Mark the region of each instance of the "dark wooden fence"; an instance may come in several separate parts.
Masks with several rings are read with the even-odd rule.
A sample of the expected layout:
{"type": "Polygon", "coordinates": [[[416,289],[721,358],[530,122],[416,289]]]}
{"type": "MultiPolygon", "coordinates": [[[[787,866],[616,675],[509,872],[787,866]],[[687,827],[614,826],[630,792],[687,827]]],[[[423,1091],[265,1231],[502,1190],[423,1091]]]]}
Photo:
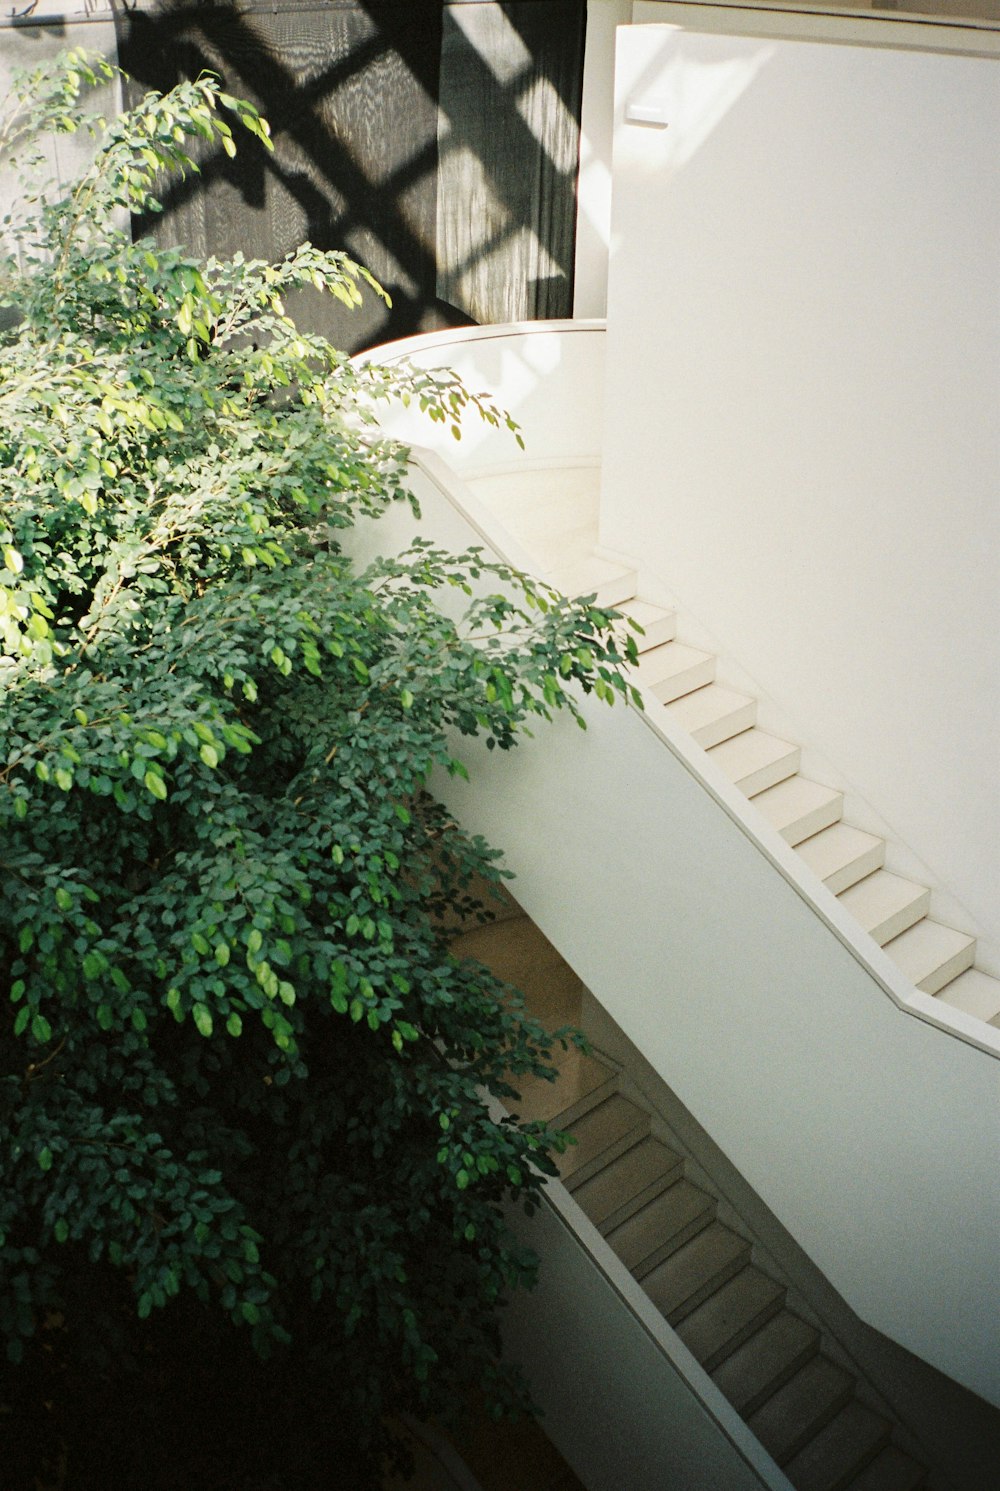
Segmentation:
{"type": "Polygon", "coordinates": [[[391,311],[370,297],[363,312],[353,315],[309,291],[292,310],[308,325],[350,350],[445,325],[569,315],[572,311],[575,202],[586,0],[286,0],[238,0],[206,4],[169,0],[164,5],[116,11],[119,60],[131,77],[126,93],[134,97],[208,68],[221,75],[228,90],[254,100],[271,124],[276,149],[272,157],[248,137],[233,161],[220,151],[204,155],[201,173],[169,188],[162,218],[136,226],[195,253],[278,258],[305,239],[325,248],[345,248],[370,268],[392,295],[391,311]]]}

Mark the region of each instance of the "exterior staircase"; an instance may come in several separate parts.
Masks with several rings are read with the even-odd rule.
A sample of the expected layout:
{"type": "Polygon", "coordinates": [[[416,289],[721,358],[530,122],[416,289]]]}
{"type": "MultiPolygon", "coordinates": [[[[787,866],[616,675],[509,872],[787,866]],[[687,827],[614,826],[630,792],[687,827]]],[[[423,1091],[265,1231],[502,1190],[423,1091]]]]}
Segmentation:
{"type": "Polygon", "coordinates": [[[638,597],[637,571],[596,555],[578,553],[571,563],[555,566],[548,575],[552,585],[570,595],[596,594],[599,604],[617,608],[644,629],[636,638],[640,659],[635,682],[656,699],[797,853],[919,990],[1000,1029],[1000,980],[974,967],[977,939],[930,918],[930,889],[885,869],[886,841],[842,821],[844,793],[800,775],[800,747],[759,729],[756,699],[715,683],[717,657],[676,640],[677,615],[638,597]]]}
{"type": "MultiPolygon", "coordinates": [[[[758,1251],[743,1221],[735,1227],[720,1219],[718,1197],[688,1177],[689,1161],[661,1137],[665,1127],[632,1089],[626,1094],[618,1068],[607,1057],[570,1048],[557,1057],[558,1081],[518,1078],[520,1101],[511,1105],[520,1118],[541,1120],[570,1134],[573,1142],[558,1160],[560,1176],[573,1198],[798,1491],[915,1491],[928,1485],[926,1468],[893,1441],[897,1431],[887,1414],[870,1405],[871,1399],[820,1330],[787,1304],[785,1287],[756,1258],[758,1251]]],[[[477,956],[526,989],[529,1010],[552,1026],[579,1012],[579,982],[530,920],[523,916],[459,940],[455,952],[477,956]]]]}

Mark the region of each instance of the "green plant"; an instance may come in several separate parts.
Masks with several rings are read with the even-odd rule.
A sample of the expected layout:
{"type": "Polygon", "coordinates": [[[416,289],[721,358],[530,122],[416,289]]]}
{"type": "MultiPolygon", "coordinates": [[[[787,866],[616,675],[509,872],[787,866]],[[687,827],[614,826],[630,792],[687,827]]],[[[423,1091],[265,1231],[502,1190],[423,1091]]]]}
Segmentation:
{"type": "Polygon", "coordinates": [[[17,245],[2,267],[3,300],[20,318],[0,344],[0,1193],[0,1330],[11,1365],[0,1420],[24,1482],[62,1455],[69,1486],[205,1486],[241,1485],[327,1484],[330,1465],[351,1466],[352,1486],[376,1485],[387,1414],[440,1412],[477,1384],[499,1410],[528,1400],[520,1378],[497,1360],[496,1305],[536,1268],[504,1228],[501,1203],[534,1198],[559,1139],[538,1126],[488,1120],[481,1093],[510,1097],[518,1074],[549,1070],[551,1040],[485,970],[450,956],[443,917],[484,914],[472,887],[500,875],[493,850],[461,833],[426,791],[431,770],[465,771],[448,740],[454,730],[509,748],[531,720],[576,705],[574,686],[611,699],[625,690],[608,613],[555,596],[475,552],[452,556],[424,544],[358,573],[337,543],[338,530],[405,497],[406,453],[375,427],[378,400],[404,396],[451,423],[470,407],[495,424],[506,416],[447,375],[358,366],[285,316],[283,293],[306,282],[355,305],[368,274],[344,255],[303,247],[277,267],[241,259],[203,264],[132,238],[116,224],[124,211],[150,210],[161,171],[197,169],[190,143],[202,137],[232,150],[234,125],[270,147],[266,123],[205,76],[108,123],[86,118],[80,102],[110,66],[77,53],[20,81],[1,135],[11,155],[49,130],[92,129],[94,161],[68,192],[39,190],[9,231],[17,245]],[[460,621],[439,600],[457,591],[468,602],[460,621]],[[283,1482],[289,1439],[298,1445],[298,1471],[283,1482]],[[237,1455],[258,1424],[250,1459],[237,1455]]]}

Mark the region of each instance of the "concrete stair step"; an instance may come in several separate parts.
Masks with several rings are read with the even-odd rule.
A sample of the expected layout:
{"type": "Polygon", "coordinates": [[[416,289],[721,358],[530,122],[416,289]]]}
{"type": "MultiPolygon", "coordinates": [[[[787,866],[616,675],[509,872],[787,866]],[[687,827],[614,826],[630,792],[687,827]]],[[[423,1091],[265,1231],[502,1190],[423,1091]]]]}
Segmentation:
{"type": "Polygon", "coordinates": [[[843,809],[843,793],[799,775],[794,775],[753,796],[753,803],[775,830],[793,847],[840,820],[843,809]]]}
{"type": "Polygon", "coordinates": [[[555,588],[572,597],[596,596],[598,606],[617,607],[632,599],[636,595],[637,579],[636,569],[591,554],[565,565],[558,566],[549,573],[548,579],[555,588]]]}
{"type": "Polygon", "coordinates": [[[883,839],[839,821],[799,844],[796,851],[808,866],[834,894],[838,894],[883,866],[886,846],[883,839]]]}
{"type": "Polygon", "coordinates": [[[800,763],[800,748],[754,727],[710,749],[709,755],[733,784],[743,791],[746,796],[752,797],[796,773],[800,763]]]}
{"type": "Polygon", "coordinates": [[[790,1380],[747,1420],[748,1426],[779,1465],[783,1465],[805,1447],[826,1424],[853,1398],[856,1379],[824,1355],[817,1355],[804,1365],[790,1380]]]}
{"type": "Polygon", "coordinates": [[[573,1191],[648,1135],[650,1123],[650,1115],[616,1092],[575,1120],[563,1125],[577,1142],[571,1145],[556,1160],[562,1181],[573,1191]]]}
{"type": "Polygon", "coordinates": [[[655,1138],[647,1137],[633,1145],[590,1178],[571,1187],[574,1198],[588,1217],[600,1230],[607,1232],[618,1226],[683,1177],[684,1159],[655,1138]]]}
{"type": "Polygon", "coordinates": [[[715,676],[716,656],[672,640],[643,653],[634,677],[639,685],[652,691],[661,702],[666,703],[712,682],[715,676]]]}
{"type": "Polygon", "coordinates": [[[750,729],[756,722],[757,701],[750,697],[710,683],[667,704],[667,711],[673,720],[684,728],[703,749],[710,749],[750,729]]]}
{"type": "Polygon", "coordinates": [[[890,1425],[855,1399],[844,1408],[796,1455],[783,1468],[797,1491],[845,1491],[867,1466],[887,1445],[890,1434],[890,1425]]]}
{"type": "Polygon", "coordinates": [[[559,1063],[559,1078],[553,1082],[540,1077],[523,1075],[509,1078],[520,1095],[520,1101],[513,1103],[514,1110],[522,1116],[566,1128],[590,1109],[595,1107],[614,1092],[618,1080],[615,1071],[603,1061],[574,1047],[566,1052],[559,1063]]]}
{"type": "Polygon", "coordinates": [[[624,628],[625,633],[634,637],[638,651],[642,654],[672,640],[676,634],[676,612],[635,597],[623,603],[619,608],[625,616],[637,622],[644,629],[641,634],[628,627],[624,628]]]}
{"type": "Polygon", "coordinates": [[[750,1263],[725,1283],[677,1325],[677,1333],[706,1371],[710,1371],[783,1307],[786,1289],[750,1263]]]}
{"type": "Polygon", "coordinates": [[[878,870],[840,894],[838,898],[842,904],[880,945],[884,945],[921,919],[929,910],[930,896],[929,889],[884,870],[878,870]]]}
{"type": "Polygon", "coordinates": [[[819,1345],[819,1331],[785,1308],[775,1316],[724,1360],[712,1373],[713,1380],[737,1411],[745,1417],[757,1409],[817,1353],[819,1345]]]}
{"type": "Polygon", "coordinates": [[[860,1474],[849,1482],[846,1491],[918,1491],[926,1485],[926,1469],[896,1447],[890,1444],[878,1454],[860,1474]]]}
{"type": "Polygon", "coordinates": [[[885,945],[885,950],[908,979],[923,992],[935,995],[973,965],[976,947],[975,938],[945,926],[926,917],[885,945]]]}
{"type": "Polygon", "coordinates": [[[676,1325],[750,1261],[750,1244],[720,1222],[713,1221],[644,1277],[642,1286],[651,1301],[671,1324],[676,1325]]]}
{"type": "Polygon", "coordinates": [[[973,968],[963,973],[940,991],[936,996],[940,1001],[986,1022],[1000,1026],[1000,981],[978,969],[973,968]]]}
{"type": "Polygon", "coordinates": [[[682,1178],[622,1223],[606,1232],[606,1240],[624,1265],[640,1280],[655,1267],[707,1226],[714,1218],[717,1203],[712,1197],[682,1178]]]}

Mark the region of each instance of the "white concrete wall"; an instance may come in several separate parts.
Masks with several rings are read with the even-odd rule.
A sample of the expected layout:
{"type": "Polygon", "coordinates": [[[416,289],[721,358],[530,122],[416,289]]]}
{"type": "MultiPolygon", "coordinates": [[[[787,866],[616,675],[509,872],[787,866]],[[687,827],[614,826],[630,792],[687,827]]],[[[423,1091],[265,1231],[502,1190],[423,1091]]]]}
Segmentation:
{"type": "Polygon", "coordinates": [[[1000,540],[1000,320],[998,300],[1000,65],[985,58],[707,35],[643,25],[620,31],[614,199],[601,538],[606,546],[642,557],[646,588],[660,581],[754,680],[771,714],[796,740],[820,746],[851,794],[853,819],[865,827],[865,804],[874,804],[891,835],[941,888],[935,913],[983,938],[981,962],[996,969],[1000,924],[1000,798],[996,784],[1000,714],[996,597],[1000,540]],[[626,123],[625,105],[653,99],[664,103],[668,127],[626,123]]]}
{"type": "MultiPolygon", "coordinates": [[[[574,314],[578,317],[603,317],[606,313],[609,248],[612,244],[611,220],[615,30],[620,24],[665,23],[727,34],[769,36],[897,46],[996,55],[1000,50],[1000,31],[986,29],[981,25],[899,18],[884,8],[872,16],[873,7],[860,2],[845,8],[804,4],[794,11],[773,0],[742,5],[712,1],[699,5],[687,0],[588,0],[579,179],[574,314]]],[[[1000,19],[1000,0],[907,0],[906,12],[932,12],[937,18],[973,15],[1000,19]]]]}

